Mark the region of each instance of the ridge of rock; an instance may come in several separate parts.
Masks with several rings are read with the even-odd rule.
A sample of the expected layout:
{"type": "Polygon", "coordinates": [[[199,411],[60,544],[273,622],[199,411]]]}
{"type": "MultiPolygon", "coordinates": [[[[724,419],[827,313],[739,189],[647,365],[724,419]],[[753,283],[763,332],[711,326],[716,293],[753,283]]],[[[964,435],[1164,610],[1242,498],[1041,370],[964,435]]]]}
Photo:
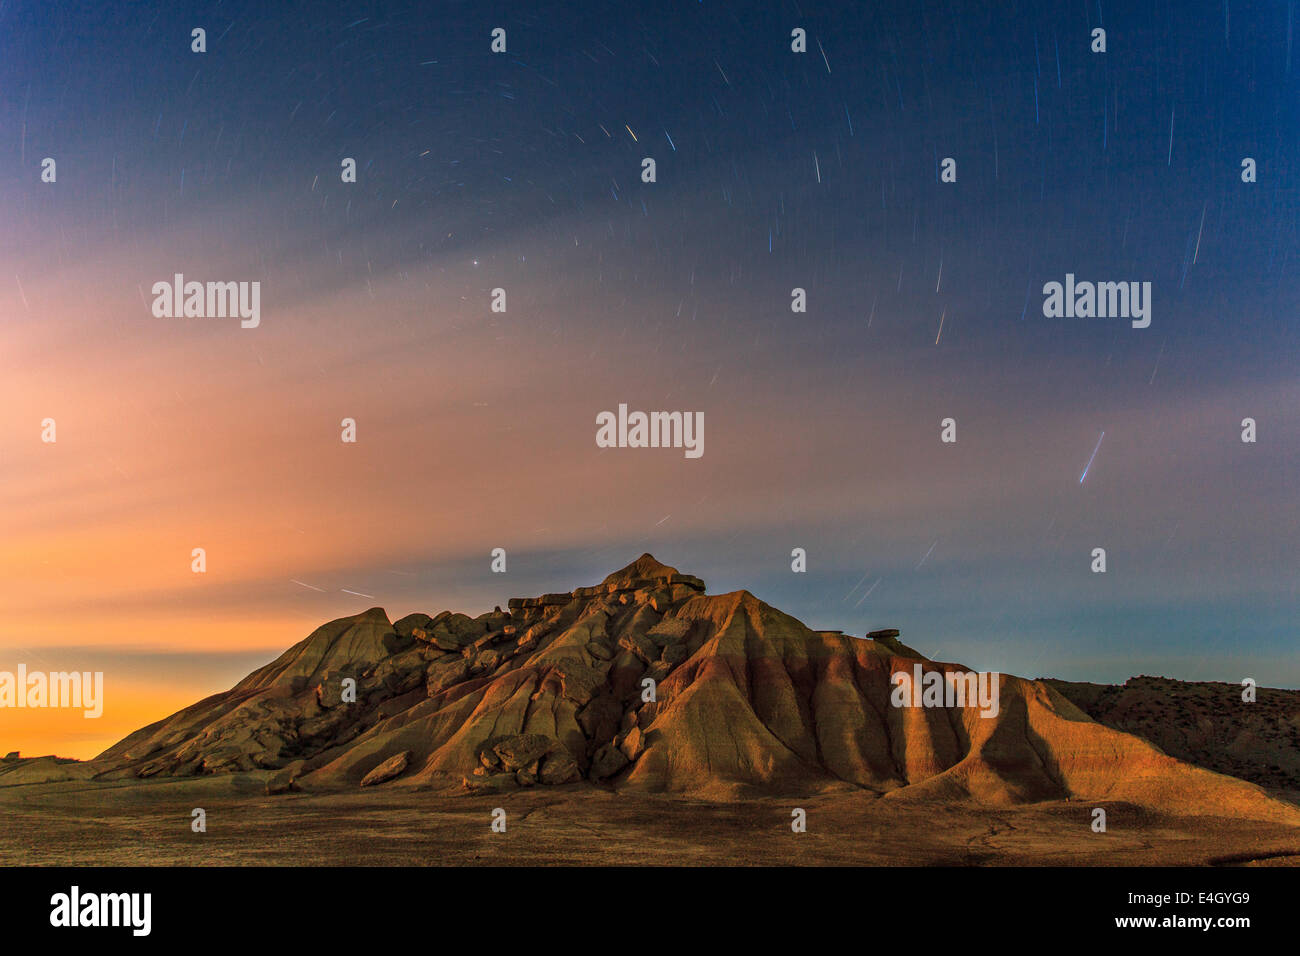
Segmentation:
{"type": "Polygon", "coordinates": [[[1176,761],[1142,738],[1097,723],[1049,684],[1001,674],[998,713],[985,719],[974,706],[899,708],[891,705],[892,675],[899,671],[963,672],[959,665],[932,661],[900,642],[897,629],[872,631],[865,639],[811,628],[743,590],[708,596],[702,581],[659,562],[647,553],[594,586],[521,599],[476,617],[450,612],[410,614],[392,623],[380,607],[328,623],[238,684],[129,735],[80,771],[104,779],[268,771],[267,792],[367,786],[493,792],[532,786],[594,785],[725,798],[746,792],[799,793],[854,787],[889,799],[963,801],[1000,805],[1069,798],[1122,801],[1184,814],[1230,814],[1300,823],[1300,811],[1271,799],[1257,786],[1176,761]]]}

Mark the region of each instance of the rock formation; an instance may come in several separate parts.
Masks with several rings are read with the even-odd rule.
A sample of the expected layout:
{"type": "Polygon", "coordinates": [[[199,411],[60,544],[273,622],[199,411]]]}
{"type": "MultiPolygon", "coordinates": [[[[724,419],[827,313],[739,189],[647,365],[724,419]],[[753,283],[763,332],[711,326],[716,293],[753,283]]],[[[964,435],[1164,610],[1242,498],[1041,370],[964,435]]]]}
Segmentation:
{"type": "Polygon", "coordinates": [[[488,792],[538,786],[591,785],[727,798],[751,792],[805,794],[832,788],[861,788],[889,799],[971,800],[1001,805],[1065,798],[1124,801],[1177,813],[1234,814],[1296,821],[1297,813],[1253,785],[1181,763],[1142,739],[1095,722],[1047,683],[1002,675],[998,716],[982,718],[975,707],[895,708],[890,703],[891,674],[921,664],[928,670],[963,672],[959,665],[927,661],[889,629],[861,638],[812,629],[744,591],[708,596],[703,583],[645,555],[593,587],[508,601],[508,612],[412,614],[391,623],[382,608],[328,623],[238,684],[128,736],[93,762],[100,778],[266,771],[268,792],[363,786],[488,792]]]}

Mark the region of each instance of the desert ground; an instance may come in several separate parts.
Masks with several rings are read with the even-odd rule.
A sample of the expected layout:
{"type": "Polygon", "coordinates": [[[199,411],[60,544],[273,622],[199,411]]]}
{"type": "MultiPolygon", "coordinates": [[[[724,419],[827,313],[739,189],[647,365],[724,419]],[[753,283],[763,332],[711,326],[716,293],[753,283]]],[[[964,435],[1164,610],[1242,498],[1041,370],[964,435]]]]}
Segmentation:
{"type": "Polygon", "coordinates": [[[723,803],[615,791],[581,784],[492,795],[449,796],[418,791],[303,793],[266,796],[260,775],[231,775],[212,778],[111,783],[62,782],[0,788],[0,865],[259,865],[263,866],[580,865],[950,865],[1187,866],[1300,864],[1300,831],[1291,826],[1218,817],[1166,818],[1123,803],[1106,804],[1108,833],[1093,833],[1090,827],[1092,804],[1054,801],[1011,809],[898,801],[855,790],[820,794],[803,800],[767,797],[723,803]],[[191,811],[198,806],[206,810],[207,833],[191,832],[191,811]],[[795,806],[807,811],[807,832],[794,834],[790,824],[795,806]],[[506,810],[506,833],[492,832],[490,815],[497,806],[506,810]]]}

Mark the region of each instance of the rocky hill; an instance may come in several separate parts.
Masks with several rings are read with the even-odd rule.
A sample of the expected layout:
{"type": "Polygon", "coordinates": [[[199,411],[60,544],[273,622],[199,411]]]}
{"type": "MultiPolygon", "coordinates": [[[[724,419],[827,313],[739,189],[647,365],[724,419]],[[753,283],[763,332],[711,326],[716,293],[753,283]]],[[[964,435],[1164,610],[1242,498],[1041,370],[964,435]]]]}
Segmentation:
{"type": "Polygon", "coordinates": [[[1215,771],[1288,792],[1300,792],[1300,691],[1259,687],[1253,703],[1243,703],[1241,685],[1218,682],[1186,682],[1159,677],[1140,676],[1117,686],[1044,680],[1100,723],[1150,740],[1171,756],[1215,771]]]}
{"type": "Polygon", "coordinates": [[[235,686],[130,735],[92,762],[99,779],[266,771],[269,792],[378,786],[481,791],[573,785],[727,797],[750,793],[806,793],[859,787],[893,800],[970,800],[999,806],[1058,799],[1125,801],[1177,813],[1224,813],[1297,822],[1300,814],[1250,784],[1179,762],[1143,739],[1096,722],[1049,683],[1001,675],[999,713],[990,719],[971,707],[893,707],[890,674],[920,665],[927,671],[956,672],[966,668],[926,660],[889,631],[860,638],[810,628],[745,591],[710,596],[701,582],[645,555],[595,586],[523,599],[473,618],[458,613],[412,614],[392,623],[380,608],[328,623],[235,686]]]}

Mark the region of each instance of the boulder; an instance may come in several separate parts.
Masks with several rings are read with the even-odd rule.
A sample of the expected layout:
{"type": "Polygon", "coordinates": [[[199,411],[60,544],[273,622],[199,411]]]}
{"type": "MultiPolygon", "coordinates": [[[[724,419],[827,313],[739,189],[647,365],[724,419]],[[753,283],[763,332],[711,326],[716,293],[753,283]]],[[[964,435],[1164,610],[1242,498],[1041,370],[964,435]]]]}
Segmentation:
{"type": "Polygon", "coordinates": [[[684,644],[669,644],[663,648],[660,659],[671,667],[673,667],[685,661],[689,656],[689,648],[684,644]]]}
{"type": "Polygon", "coordinates": [[[587,703],[606,682],[605,670],[587,665],[579,661],[569,660],[556,665],[554,671],[560,675],[562,694],[580,705],[587,703]]]}
{"type": "Polygon", "coordinates": [[[305,761],[298,760],[280,770],[269,777],[266,782],[266,794],[271,795],[276,795],[298,791],[296,780],[301,776],[305,761]]]}
{"type": "Polygon", "coordinates": [[[400,695],[418,687],[425,682],[426,661],[417,649],[393,656],[377,665],[373,670],[373,677],[392,695],[400,695]]]}
{"type": "Polygon", "coordinates": [[[629,761],[622,751],[616,748],[611,741],[599,748],[593,756],[590,772],[592,779],[604,779],[617,773],[629,765],[629,761]]]}
{"type": "Polygon", "coordinates": [[[598,741],[607,741],[617,732],[622,717],[623,709],[619,701],[610,695],[604,694],[592,699],[577,715],[577,720],[586,737],[598,741]]]}
{"type": "Polygon", "coordinates": [[[504,630],[496,630],[488,633],[484,636],[472,642],[471,646],[480,651],[504,637],[504,630]]]}
{"type": "Polygon", "coordinates": [[[628,732],[619,745],[620,750],[629,763],[635,761],[643,751],[645,747],[644,739],[645,735],[639,727],[634,727],[628,732]]]}
{"type": "Polygon", "coordinates": [[[499,606],[492,611],[483,614],[474,619],[475,623],[486,632],[501,632],[510,622],[510,615],[501,610],[499,606]]]}
{"type": "Polygon", "coordinates": [[[418,612],[407,615],[393,623],[393,630],[399,637],[406,638],[413,637],[414,629],[427,629],[433,620],[429,615],[418,612]]]}
{"type": "Polygon", "coordinates": [[[429,642],[447,650],[455,650],[470,644],[484,636],[486,629],[482,620],[471,619],[466,615],[457,613],[435,618],[426,630],[429,642]]]}
{"type": "Polygon", "coordinates": [[[502,767],[508,771],[527,770],[552,748],[554,741],[545,735],[528,733],[502,736],[489,741],[484,748],[493,752],[499,760],[502,767]]]}
{"type": "Polygon", "coordinates": [[[469,672],[472,675],[490,672],[496,669],[504,659],[500,649],[488,649],[480,652],[473,658],[469,672]]]}
{"type": "Polygon", "coordinates": [[[577,761],[567,749],[557,748],[545,756],[541,761],[539,776],[540,782],[547,785],[560,785],[575,782],[581,779],[581,772],[577,761]]]}
{"type": "Polygon", "coordinates": [[[381,763],[364,776],[360,785],[364,787],[371,786],[387,782],[395,778],[405,771],[410,761],[410,751],[402,751],[381,763]]]}
{"type": "Polygon", "coordinates": [[[354,680],[356,675],[339,671],[326,671],[314,688],[314,698],[321,709],[326,710],[337,707],[343,703],[342,698],[343,680],[351,676],[354,680]]]}
{"type": "Polygon", "coordinates": [[[463,658],[451,658],[431,663],[426,672],[426,688],[427,696],[433,697],[469,677],[470,663],[463,658]]]}

